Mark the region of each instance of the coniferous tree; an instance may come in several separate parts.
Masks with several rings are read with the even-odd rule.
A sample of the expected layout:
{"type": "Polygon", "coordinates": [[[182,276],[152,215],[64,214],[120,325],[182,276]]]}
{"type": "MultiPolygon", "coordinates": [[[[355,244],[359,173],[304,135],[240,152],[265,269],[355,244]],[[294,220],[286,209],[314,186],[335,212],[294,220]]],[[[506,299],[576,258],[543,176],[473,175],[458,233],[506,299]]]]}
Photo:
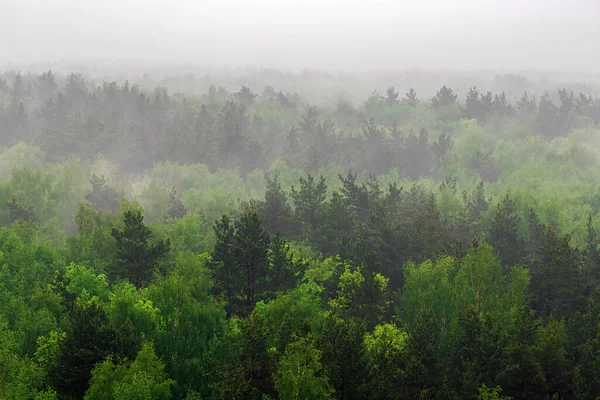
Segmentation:
{"type": "Polygon", "coordinates": [[[262,225],[256,209],[250,207],[234,222],[235,230],[232,244],[235,264],[240,283],[240,293],[242,300],[244,314],[249,314],[254,308],[257,301],[263,299],[264,293],[267,288],[268,278],[268,251],[270,243],[269,235],[262,225]]]}
{"type": "Polygon", "coordinates": [[[579,267],[579,257],[576,251],[570,246],[571,235],[559,236],[553,228],[547,228],[544,232],[539,245],[535,254],[535,260],[532,266],[532,277],[531,290],[533,294],[533,300],[534,308],[544,316],[553,316],[558,319],[571,314],[582,308],[583,298],[583,283],[581,279],[579,267]]]}
{"type": "Polygon", "coordinates": [[[267,185],[265,193],[265,200],[260,209],[260,216],[264,226],[271,234],[280,233],[284,236],[288,236],[291,232],[292,227],[290,225],[291,209],[287,202],[287,196],[286,192],[282,190],[278,176],[271,178],[265,173],[265,178],[267,185]]]}
{"type": "Polygon", "coordinates": [[[480,98],[480,94],[476,87],[471,87],[468,92],[466,96],[464,110],[464,116],[467,118],[477,119],[482,117],[482,106],[480,98]]]}
{"type": "Polygon", "coordinates": [[[502,201],[498,204],[495,215],[491,223],[490,232],[490,243],[499,254],[504,266],[513,266],[520,263],[524,254],[524,242],[519,236],[519,230],[520,218],[516,212],[514,202],[507,194],[502,201]]]}
{"type": "Polygon", "coordinates": [[[95,205],[98,209],[106,211],[111,213],[117,211],[119,207],[119,195],[113,188],[107,185],[107,180],[102,176],[98,176],[93,174],[90,182],[92,186],[92,190],[85,197],[87,201],[95,205]]]}
{"type": "Polygon", "coordinates": [[[123,357],[129,354],[116,347],[116,332],[110,328],[107,314],[100,304],[93,302],[89,304],[76,304],[74,309],[70,314],[69,330],[65,340],[61,342],[58,362],[55,369],[50,372],[50,380],[54,388],[67,399],[81,399],[88,388],[92,370],[97,363],[101,362],[108,356],[112,354],[116,357],[123,357]]]}
{"type": "Polygon", "coordinates": [[[387,90],[385,99],[386,103],[390,106],[395,104],[399,102],[398,101],[399,92],[395,91],[394,87],[390,86],[387,90]]]}
{"type": "Polygon", "coordinates": [[[505,117],[513,115],[513,107],[508,102],[505,92],[503,92],[499,95],[495,95],[493,103],[492,110],[495,115],[499,117],[505,117]]]}
{"type": "Polygon", "coordinates": [[[416,92],[412,87],[405,95],[405,96],[404,100],[412,107],[416,107],[419,103],[420,101],[417,96],[416,92]]]}
{"type": "Polygon", "coordinates": [[[438,109],[452,104],[456,102],[458,96],[454,93],[452,89],[444,85],[436,94],[436,95],[431,101],[431,107],[434,109],[438,109]]]}
{"type": "Polygon", "coordinates": [[[559,110],[552,102],[548,93],[545,93],[540,99],[537,112],[535,119],[535,123],[537,132],[548,139],[552,139],[560,135],[561,131],[559,120],[559,110]]]}
{"type": "Polygon", "coordinates": [[[587,292],[593,291],[596,287],[600,286],[600,239],[598,238],[598,234],[593,224],[592,216],[590,214],[587,225],[587,234],[585,239],[585,243],[582,254],[582,277],[584,280],[588,289],[587,292]]]}
{"type": "Polygon", "coordinates": [[[498,376],[499,382],[505,393],[514,398],[526,399],[539,397],[546,393],[547,387],[546,378],[541,364],[538,344],[539,340],[540,321],[534,317],[534,311],[524,306],[519,309],[514,323],[509,330],[505,347],[506,359],[505,366],[498,376]]]}
{"type": "Polygon", "coordinates": [[[324,177],[320,176],[317,183],[312,175],[308,174],[306,179],[302,177],[299,179],[300,186],[297,191],[293,185],[291,191],[291,196],[294,200],[294,204],[295,208],[294,213],[296,218],[299,223],[305,226],[305,230],[312,232],[316,231],[322,222],[324,208],[326,197],[327,188],[324,177]]]}
{"type": "Polygon", "coordinates": [[[239,92],[238,91],[235,95],[236,99],[241,103],[247,106],[252,105],[256,99],[257,95],[251,91],[251,89],[243,85],[239,92]]]}
{"type": "Polygon", "coordinates": [[[234,250],[234,235],[235,231],[231,219],[224,213],[220,220],[215,223],[214,228],[215,239],[216,239],[212,255],[212,261],[214,272],[216,294],[221,294],[225,296],[229,305],[228,309],[229,313],[234,308],[234,304],[237,300],[239,274],[238,274],[234,250]]]}
{"type": "Polygon", "coordinates": [[[345,399],[365,399],[366,394],[368,374],[368,361],[364,341],[365,326],[363,321],[355,318],[341,319],[329,314],[325,319],[323,331],[317,341],[318,347],[322,352],[322,362],[324,370],[328,377],[337,397],[345,399]]]}
{"type": "Polygon", "coordinates": [[[112,272],[114,277],[123,278],[127,279],[131,282],[139,289],[151,279],[154,270],[164,255],[169,251],[170,245],[169,239],[165,240],[161,240],[155,243],[150,243],[152,232],[144,223],[141,211],[133,211],[127,210],[124,214],[124,230],[113,228],[112,235],[116,241],[116,259],[115,268],[112,272]]]}
{"type": "Polygon", "coordinates": [[[406,353],[406,364],[404,378],[404,386],[402,392],[410,398],[421,398],[429,399],[436,398],[439,388],[439,380],[441,376],[437,363],[437,355],[439,351],[440,337],[438,327],[433,315],[428,309],[422,308],[417,313],[408,330],[408,336],[406,353]]]}

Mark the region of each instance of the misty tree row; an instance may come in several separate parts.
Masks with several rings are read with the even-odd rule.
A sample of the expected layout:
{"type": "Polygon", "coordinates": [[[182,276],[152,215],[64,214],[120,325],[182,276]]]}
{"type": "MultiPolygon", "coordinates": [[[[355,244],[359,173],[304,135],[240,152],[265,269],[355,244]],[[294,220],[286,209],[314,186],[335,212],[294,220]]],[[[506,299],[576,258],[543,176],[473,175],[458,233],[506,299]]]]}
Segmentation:
{"type": "MultiPolygon", "coordinates": [[[[243,175],[257,168],[265,169],[277,159],[283,159],[290,165],[311,173],[326,165],[342,165],[355,171],[378,174],[396,167],[404,177],[434,176],[444,155],[452,145],[452,123],[471,118],[487,129],[496,130],[496,125],[514,121],[520,128],[549,139],[566,135],[574,129],[600,124],[600,99],[581,93],[578,97],[566,89],[557,91],[558,107],[547,92],[538,99],[525,93],[513,106],[505,94],[481,93],[475,88],[470,89],[462,105],[457,102],[458,95],[445,85],[428,101],[421,101],[412,89],[402,97],[391,86],[383,97],[375,93],[357,108],[342,100],[334,107],[318,108],[305,103],[298,94],[282,93],[267,85],[259,96],[245,85],[236,94],[214,86],[203,96],[170,95],[162,87],[148,93],[128,84],[104,83],[98,87],[75,74],[68,75],[60,87],[54,74],[50,71],[38,76],[15,75],[11,82],[0,81],[0,111],[2,146],[12,146],[18,141],[26,141],[40,147],[53,162],[74,154],[88,161],[100,153],[129,171],[140,172],[158,162],[205,163],[214,171],[219,168],[238,168],[243,175]]],[[[484,152],[469,162],[480,169],[485,180],[497,179],[493,158],[484,152]]]]}

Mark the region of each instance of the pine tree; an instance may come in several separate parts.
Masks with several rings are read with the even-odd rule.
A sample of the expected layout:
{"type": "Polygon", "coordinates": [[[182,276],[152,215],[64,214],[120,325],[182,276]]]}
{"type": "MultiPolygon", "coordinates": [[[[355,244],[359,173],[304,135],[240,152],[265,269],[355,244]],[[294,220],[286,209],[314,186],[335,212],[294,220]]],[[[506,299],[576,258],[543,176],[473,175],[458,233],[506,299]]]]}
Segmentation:
{"type": "Polygon", "coordinates": [[[291,196],[294,200],[295,209],[294,211],[295,217],[299,223],[305,226],[305,230],[312,232],[316,231],[322,222],[327,190],[324,177],[320,175],[318,183],[315,181],[312,175],[308,174],[306,179],[302,177],[299,179],[300,187],[298,191],[292,185],[291,192],[291,196]]]}
{"type": "Polygon", "coordinates": [[[600,239],[594,226],[592,217],[590,214],[587,225],[587,234],[585,239],[585,243],[582,256],[582,276],[588,289],[587,292],[591,292],[600,285],[600,239]]]}
{"type": "Polygon", "coordinates": [[[332,315],[328,315],[325,320],[323,330],[317,342],[322,354],[321,361],[325,372],[329,379],[337,398],[352,400],[353,399],[363,399],[369,394],[365,392],[368,375],[368,361],[364,341],[365,326],[363,321],[354,318],[340,319],[332,315]]]}
{"type": "Polygon", "coordinates": [[[561,134],[559,119],[559,110],[552,102],[548,93],[545,93],[540,99],[535,120],[536,129],[538,133],[549,139],[553,139],[561,134]]]}
{"type": "Polygon", "coordinates": [[[215,239],[216,239],[212,255],[212,265],[214,270],[215,288],[218,294],[223,294],[227,300],[228,304],[228,311],[231,312],[237,295],[238,276],[234,252],[234,227],[228,215],[224,214],[220,220],[215,223],[214,228],[215,239]]]}
{"type": "Polygon", "coordinates": [[[507,194],[504,199],[498,204],[495,215],[491,223],[490,236],[490,243],[499,254],[504,266],[513,266],[519,264],[522,260],[524,253],[524,242],[519,236],[518,232],[519,230],[520,218],[515,210],[515,203],[507,194]]]}
{"type": "Polygon", "coordinates": [[[406,364],[404,376],[403,388],[402,392],[409,398],[416,399],[435,399],[438,393],[439,383],[441,376],[437,363],[437,354],[439,354],[440,334],[438,325],[432,313],[427,308],[422,308],[417,313],[408,330],[408,338],[406,347],[406,364]]]}
{"type": "Polygon", "coordinates": [[[288,205],[286,192],[282,190],[278,177],[271,178],[265,173],[266,187],[265,200],[260,209],[260,216],[264,226],[271,234],[280,233],[284,236],[288,236],[291,232],[290,220],[291,214],[291,207],[288,205]]]}
{"type": "Polygon", "coordinates": [[[452,91],[452,89],[444,85],[436,94],[436,95],[431,101],[431,107],[434,109],[438,109],[452,104],[456,102],[458,96],[452,91]]]}
{"type": "Polygon", "coordinates": [[[290,290],[295,287],[300,273],[298,269],[300,263],[294,260],[289,246],[283,238],[277,233],[271,240],[269,251],[269,263],[270,267],[269,272],[268,292],[275,293],[290,290]]]}
{"type": "Polygon", "coordinates": [[[481,118],[482,114],[482,106],[481,101],[479,97],[480,94],[476,88],[477,87],[471,87],[466,95],[464,111],[464,116],[467,118],[476,119],[481,118]]]}
{"type": "Polygon", "coordinates": [[[247,315],[253,310],[256,302],[263,299],[264,293],[267,288],[268,278],[268,251],[270,243],[270,237],[262,225],[256,209],[250,207],[234,223],[235,229],[235,233],[233,237],[233,253],[235,257],[235,264],[240,281],[240,293],[243,300],[243,313],[247,315]]]}
{"type": "Polygon", "coordinates": [[[93,367],[112,354],[116,357],[122,357],[126,355],[116,345],[116,335],[109,325],[108,317],[105,311],[96,301],[88,305],[77,303],[69,318],[69,328],[65,340],[61,342],[58,362],[55,369],[50,371],[49,379],[53,387],[67,399],[82,399],[87,389],[93,367]]]}
{"type": "Polygon", "coordinates": [[[559,236],[553,228],[547,228],[542,236],[540,245],[535,254],[535,260],[532,266],[532,277],[531,286],[534,308],[544,316],[553,316],[557,319],[568,316],[577,310],[581,310],[583,303],[583,283],[581,279],[579,267],[579,257],[576,250],[570,246],[571,235],[559,236]]]}
{"type": "Polygon", "coordinates": [[[252,105],[254,102],[257,96],[257,94],[253,93],[250,88],[247,87],[243,85],[239,92],[235,93],[235,98],[241,103],[247,106],[252,105]]]}
{"type": "Polygon", "coordinates": [[[150,243],[152,232],[144,223],[141,211],[131,211],[129,210],[124,212],[124,230],[113,228],[112,235],[116,241],[116,262],[113,274],[115,277],[128,279],[139,289],[151,279],[154,270],[163,256],[169,251],[170,243],[169,239],[159,241],[155,243],[150,243]]]}
{"type": "Polygon", "coordinates": [[[499,375],[498,379],[501,386],[508,395],[518,399],[538,398],[545,394],[547,387],[545,375],[541,364],[538,344],[539,340],[540,321],[535,319],[533,310],[523,306],[518,311],[515,322],[509,329],[505,351],[507,359],[503,370],[499,375]]]}
{"type": "Polygon", "coordinates": [[[387,89],[385,101],[389,105],[387,106],[391,106],[397,103],[398,103],[398,99],[399,93],[395,90],[393,86],[391,86],[387,89]]]}
{"type": "Polygon", "coordinates": [[[420,101],[417,96],[416,91],[412,88],[405,94],[405,98],[404,100],[412,107],[416,107],[419,103],[420,101]]]}

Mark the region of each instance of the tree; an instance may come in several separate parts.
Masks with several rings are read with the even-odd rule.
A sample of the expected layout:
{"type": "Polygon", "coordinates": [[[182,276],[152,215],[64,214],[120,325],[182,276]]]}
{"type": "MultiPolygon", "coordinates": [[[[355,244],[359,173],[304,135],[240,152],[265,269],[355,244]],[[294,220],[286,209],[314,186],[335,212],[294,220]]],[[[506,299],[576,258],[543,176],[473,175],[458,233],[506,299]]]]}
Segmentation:
{"type": "Polygon", "coordinates": [[[431,107],[434,109],[438,109],[452,104],[456,101],[458,96],[452,91],[452,89],[444,85],[436,94],[436,95],[431,101],[431,107]]]}
{"type": "Polygon", "coordinates": [[[295,260],[290,248],[284,239],[278,234],[271,237],[271,242],[269,250],[269,267],[268,290],[272,293],[271,297],[278,292],[284,292],[295,287],[301,272],[300,268],[302,265],[302,260],[295,260]]]}
{"type": "Polygon", "coordinates": [[[286,192],[282,190],[278,176],[271,178],[265,173],[265,178],[267,186],[265,193],[265,200],[260,209],[260,217],[266,229],[272,234],[279,232],[284,236],[288,236],[290,232],[291,228],[289,220],[291,216],[291,207],[288,205],[286,192]]]}
{"type": "Polygon", "coordinates": [[[250,90],[251,89],[243,85],[239,92],[238,91],[235,95],[236,99],[241,103],[247,106],[253,104],[257,96],[257,95],[250,90]]]}
{"type": "Polygon", "coordinates": [[[294,200],[295,209],[294,214],[299,223],[304,226],[309,232],[313,232],[321,225],[326,197],[327,189],[324,176],[320,176],[317,183],[312,175],[308,174],[306,179],[302,177],[299,179],[300,187],[297,191],[293,185],[291,189],[291,196],[294,200]]]}
{"type": "Polygon", "coordinates": [[[464,111],[464,116],[467,118],[478,119],[482,117],[482,106],[481,101],[479,97],[480,95],[479,91],[477,91],[476,87],[471,87],[468,92],[466,96],[464,111]]]}
{"type": "Polygon", "coordinates": [[[365,343],[368,359],[370,377],[369,392],[373,398],[382,399],[396,399],[402,391],[406,346],[408,335],[393,324],[386,323],[381,325],[376,326],[373,332],[365,334],[365,343]]]}
{"type": "Polygon", "coordinates": [[[176,382],[166,377],[164,364],[157,358],[152,343],[144,343],[133,362],[124,361],[115,365],[111,357],[96,366],[92,372],[90,386],[85,395],[84,400],[102,400],[106,399],[113,400],[158,400],[162,399],[167,400],[172,398],[170,388],[176,382]]]}
{"type": "Polygon", "coordinates": [[[440,331],[433,315],[427,308],[423,307],[417,313],[414,319],[408,329],[408,337],[406,347],[406,363],[404,377],[404,387],[402,391],[407,397],[425,399],[435,398],[439,389],[439,381],[441,376],[437,362],[437,355],[439,354],[440,336],[440,331]]]}
{"type": "Polygon", "coordinates": [[[151,230],[144,224],[141,211],[134,211],[128,210],[124,212],[124,228],[120,230],[114,227],[111,234],[116,241],[116,264],[113,273],[114,277],[125,278],[132,282],[139,289],[147,282],[151,279],[154,270],[163,256],[169,251],[170,243],[168,239],[159,241],[155,243],[149,243],[152,234],[151,230]]]}
{"type": "Polygon", "coordinates": [[[524,254],[524,242],[519,236],[519,230],[520,218],[515,210],[515,203],[507,194],[498,205],[493,219],[491,223],[490,232],[490,243],[499,254],[504,265],[509,266],[516,265],[520,263],[524,254]]]}
{"type": "Polygon", "coordinates": [[[412,87],[405,95],[405,96],[404,100],[412,107],[416,107],[417,105],[420,101],[417,96],[416,92],[412,87]]]}
{"type": "Polygon", "coordinates": [[[253,310],[256,303],[262,298],[267,287],[268,277],[268,251],[270,243],[270,237],[262,225],[256,209],[248,208],[235,223],[235,233],[233,239],[233,253],[235,257],[235,263],[240,280],[240,294],[243,300],[243,313],[247,315],[253,310]]]}
{"type": "Polygon", "coordinates": [[[532,278],[531,291],[533,295],[532,301],[534,308],[544,316],[552,315],[557,319],[571,315],[574,311],[582,309],[583,303],[583,284],[580,274],[580,260],[577,251],[570,246],[571,235],[559,236],[553,228],[546,228],[541,238],[540,245],[536,248],[534,261],[531,268],[532,272],[532,278]]]}
{"type": "Polygon", "coordinates": [[[498,381],[507,394],[512,397],[521,399],[536,398],[546,393],[546,380],[542,366],[539,360],[539,339],[540,321],[534,318],[534,311],[523,305],[518,311],[516,320],[509,330],[505,348],[506,358],[505,366],[498,376],[498,381]]]}
{"type": "Polygon", "coordinates": [[[66,398],[71,399],[82,399],[88,387],[93,367],[113,353],[115,357],[122,357],[126,355],[116,345],[116,333],[109,325],[106,313],[100,304],[95,301],[89,304],[77,304],[69,317],[70,323],[66,338],[60,343],[60,353],[56,367],[50,371],[49,378],[54,388],[66,398]]]}
{"type": "Polygon", "coordinates": [[[347,267],[340,277],[339,280],[336,298],[330,301],[332,311],[337,316],[343,318],[354,317],[365,321],[367,329],[371,329],[379,323],[384,321],[389,307],[388,300],[388,279],[379,274],[374,271],[369,271],[364,266],[353,271],[347,267]]]}
{"type": "Polygon", "coordinates": [[[600,286],[600,240],[597,232],[593,225],[593,220],[590,214],[587,225],[587,234],[585,240],[585,244],[582,256],[583,261],[582,266],[582,277],[588,289],[587,292],[590,292],[597,287],[600,286]]]}
{"type": "Polygon", "coordinates": [[[55,76],[51,70],[43,73],[37,78],[36,89],[37,97],[42,100],[54,96],[57,89],[57,85],[55,81],[55,76]]]}
{"type": "Polygon", "coordinates": [[[12,223],[19,221],[27,222],[36,224],[37,218],[34,211],[29,207],[24,205],[19,202],[14,198],[5,202],[8,208],[10,221],[12,223]]]}
{"type": "Polygon", "coordinates": [[[526,90],[523,95],[516,104],[516,108],[520,115],[534,115],[537,110],[537,102],[534,96],[530,98],[528,93],[526,90]]]}
{"type": "Polygon", "coordinates": [[[220,220],[215,223],[214,228],[214,232],[216,240],[212,254],[213,268],[215,271],[215,287],[217,290],[217,294],[224,294],[230,306],[233,306],[237,293],[237,274],[234,250],[234,235],[235,231],[230,218],[224,213],[220,220]]]}
{"type": "MultiPolygon", "coordinates": [[[[265,395],[274,395],[275,390],[274,385],[274,378],[275,366],[274,361],[268,347],[268,343],[270,328],[266,325],[264,315],[255,309],[249,316],[241,321],[240,325],[241,335],[241,351],[240,358],[242,377],[242,382],[247,381],[247,387],[242,387],[245,392],[245,398],[261,398],[265,395]]],[[[239,385],[240,382],[230,382],[229,385],[239,385]]]]}
{"type": "Polygon", "coordinates": [[[561,130],[559,120],[559,110],[552,102],[548,93],[545,93],[540,99],[535,120],[536,131],[540,134],[548,139],[552,139],[561,135],[561,130]]]}
{"type": "Polygon", "coordinates": [[[389,107],[390,106],[391,106],[399,102],[398,101],[399,92],[395,91],[394,87],[390,86],[387,90],[385,100],[389,107]]]}
{"type": "Polygon", "coordinates": [[[501,386],[497,386],[493,388],[488,388],[485,384],[478,388],[477,400],[509,400],[510,398],[505,396],[501,396],[502,390],[501,386]]]}
{"type": "Polygon", "coordinates": [[[113,188],[107,185],[107,180],[102,176],[98,176],[93,174],[90,182],[92,186],[92,190],[85,196],[85,200],[95,205],[99,210],[103,210],[112,213],[118,210],[120,205],[119,202],[119,195],[113,188]]]}
{"type": "Polygon", "coordinates": [[[169,198],[170,207],[168,211],[169,218],[177,219],[182,218],[186,216],[187,212],[183,203],[179,197],[176,189],[173,187],[169,194],[170,200],[169,198]]]}
{"type": "Polygon", "coordinates": [[[459,228],[467,230],[459,233],[459,240],[462,240],[466,242],[476,236],[481,237],[481,234],[484,233],[484,223],[483,219],[485,213],[488,209],[491,198],[486,198],[484,191],[484,182],[482,179],[471,193],[465,192],[463,193],[463,197],[465,205],[462,216],[462,223],[465,225],[459,228]],[[469,233],[469,237],[465,236],[469,233]]]}
{"type": "Polygon", "coordinates": [[[331,385],[334,389],[337,398],[350,399],[363,399],[366,395],[368,372],[368,363],[364,341],[365,326],[363,321],[355,318],[341,319],[329,314],[325,320],[323,331],[317,341],[318,347],[322,352],[321,360],[326,374],[329,378],[331,385]]]}
{"type": "Polygon", "coordinates": [[[503,92],[499,95],[495,95],[493,103],[492,110],[494,114],[500,117],[506,117],[512,115],[514,111],[513,107],[508,103],[505,92],[503,92]]]}
{"type": "Polygon", "coordinates": [[[559,110],[559,118],[558,120],[564,128],[568,122],[569,113],[574,110],[576,105],[575,100],[574,94],[572,91],[568,92],[564,87],[558,91],[560,103],[559,110]]]}
{"type": "Polygon", "coordinates": [[[280,360],[278,369],[275,376],[275,387],[281,400],[321,399],[325,400],[330,398],[334,391],[329,382],[328,377],[323,375],[320,359],[322,354],[314,345],[310,336],[301,338],[287,345],[284,356],[280,360]]]}

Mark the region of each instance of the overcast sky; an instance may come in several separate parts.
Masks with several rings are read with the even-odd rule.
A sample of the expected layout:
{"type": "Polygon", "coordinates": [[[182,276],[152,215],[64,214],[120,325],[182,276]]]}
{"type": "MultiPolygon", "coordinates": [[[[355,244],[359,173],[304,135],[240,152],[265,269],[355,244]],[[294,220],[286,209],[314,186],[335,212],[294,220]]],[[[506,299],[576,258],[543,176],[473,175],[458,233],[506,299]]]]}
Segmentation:
{"type": "Polygon", "coordinates": [[[33,62],[77,60],[127,61],[140,60],[176,63],[191,63],[204,66],[253,66],[291,69],[374,70],[420,67],[425,68],[560,69],[600,72],[600,0],[354,0],[251,0],[0,0],[0,62],[18,65],[33,62]]]}

